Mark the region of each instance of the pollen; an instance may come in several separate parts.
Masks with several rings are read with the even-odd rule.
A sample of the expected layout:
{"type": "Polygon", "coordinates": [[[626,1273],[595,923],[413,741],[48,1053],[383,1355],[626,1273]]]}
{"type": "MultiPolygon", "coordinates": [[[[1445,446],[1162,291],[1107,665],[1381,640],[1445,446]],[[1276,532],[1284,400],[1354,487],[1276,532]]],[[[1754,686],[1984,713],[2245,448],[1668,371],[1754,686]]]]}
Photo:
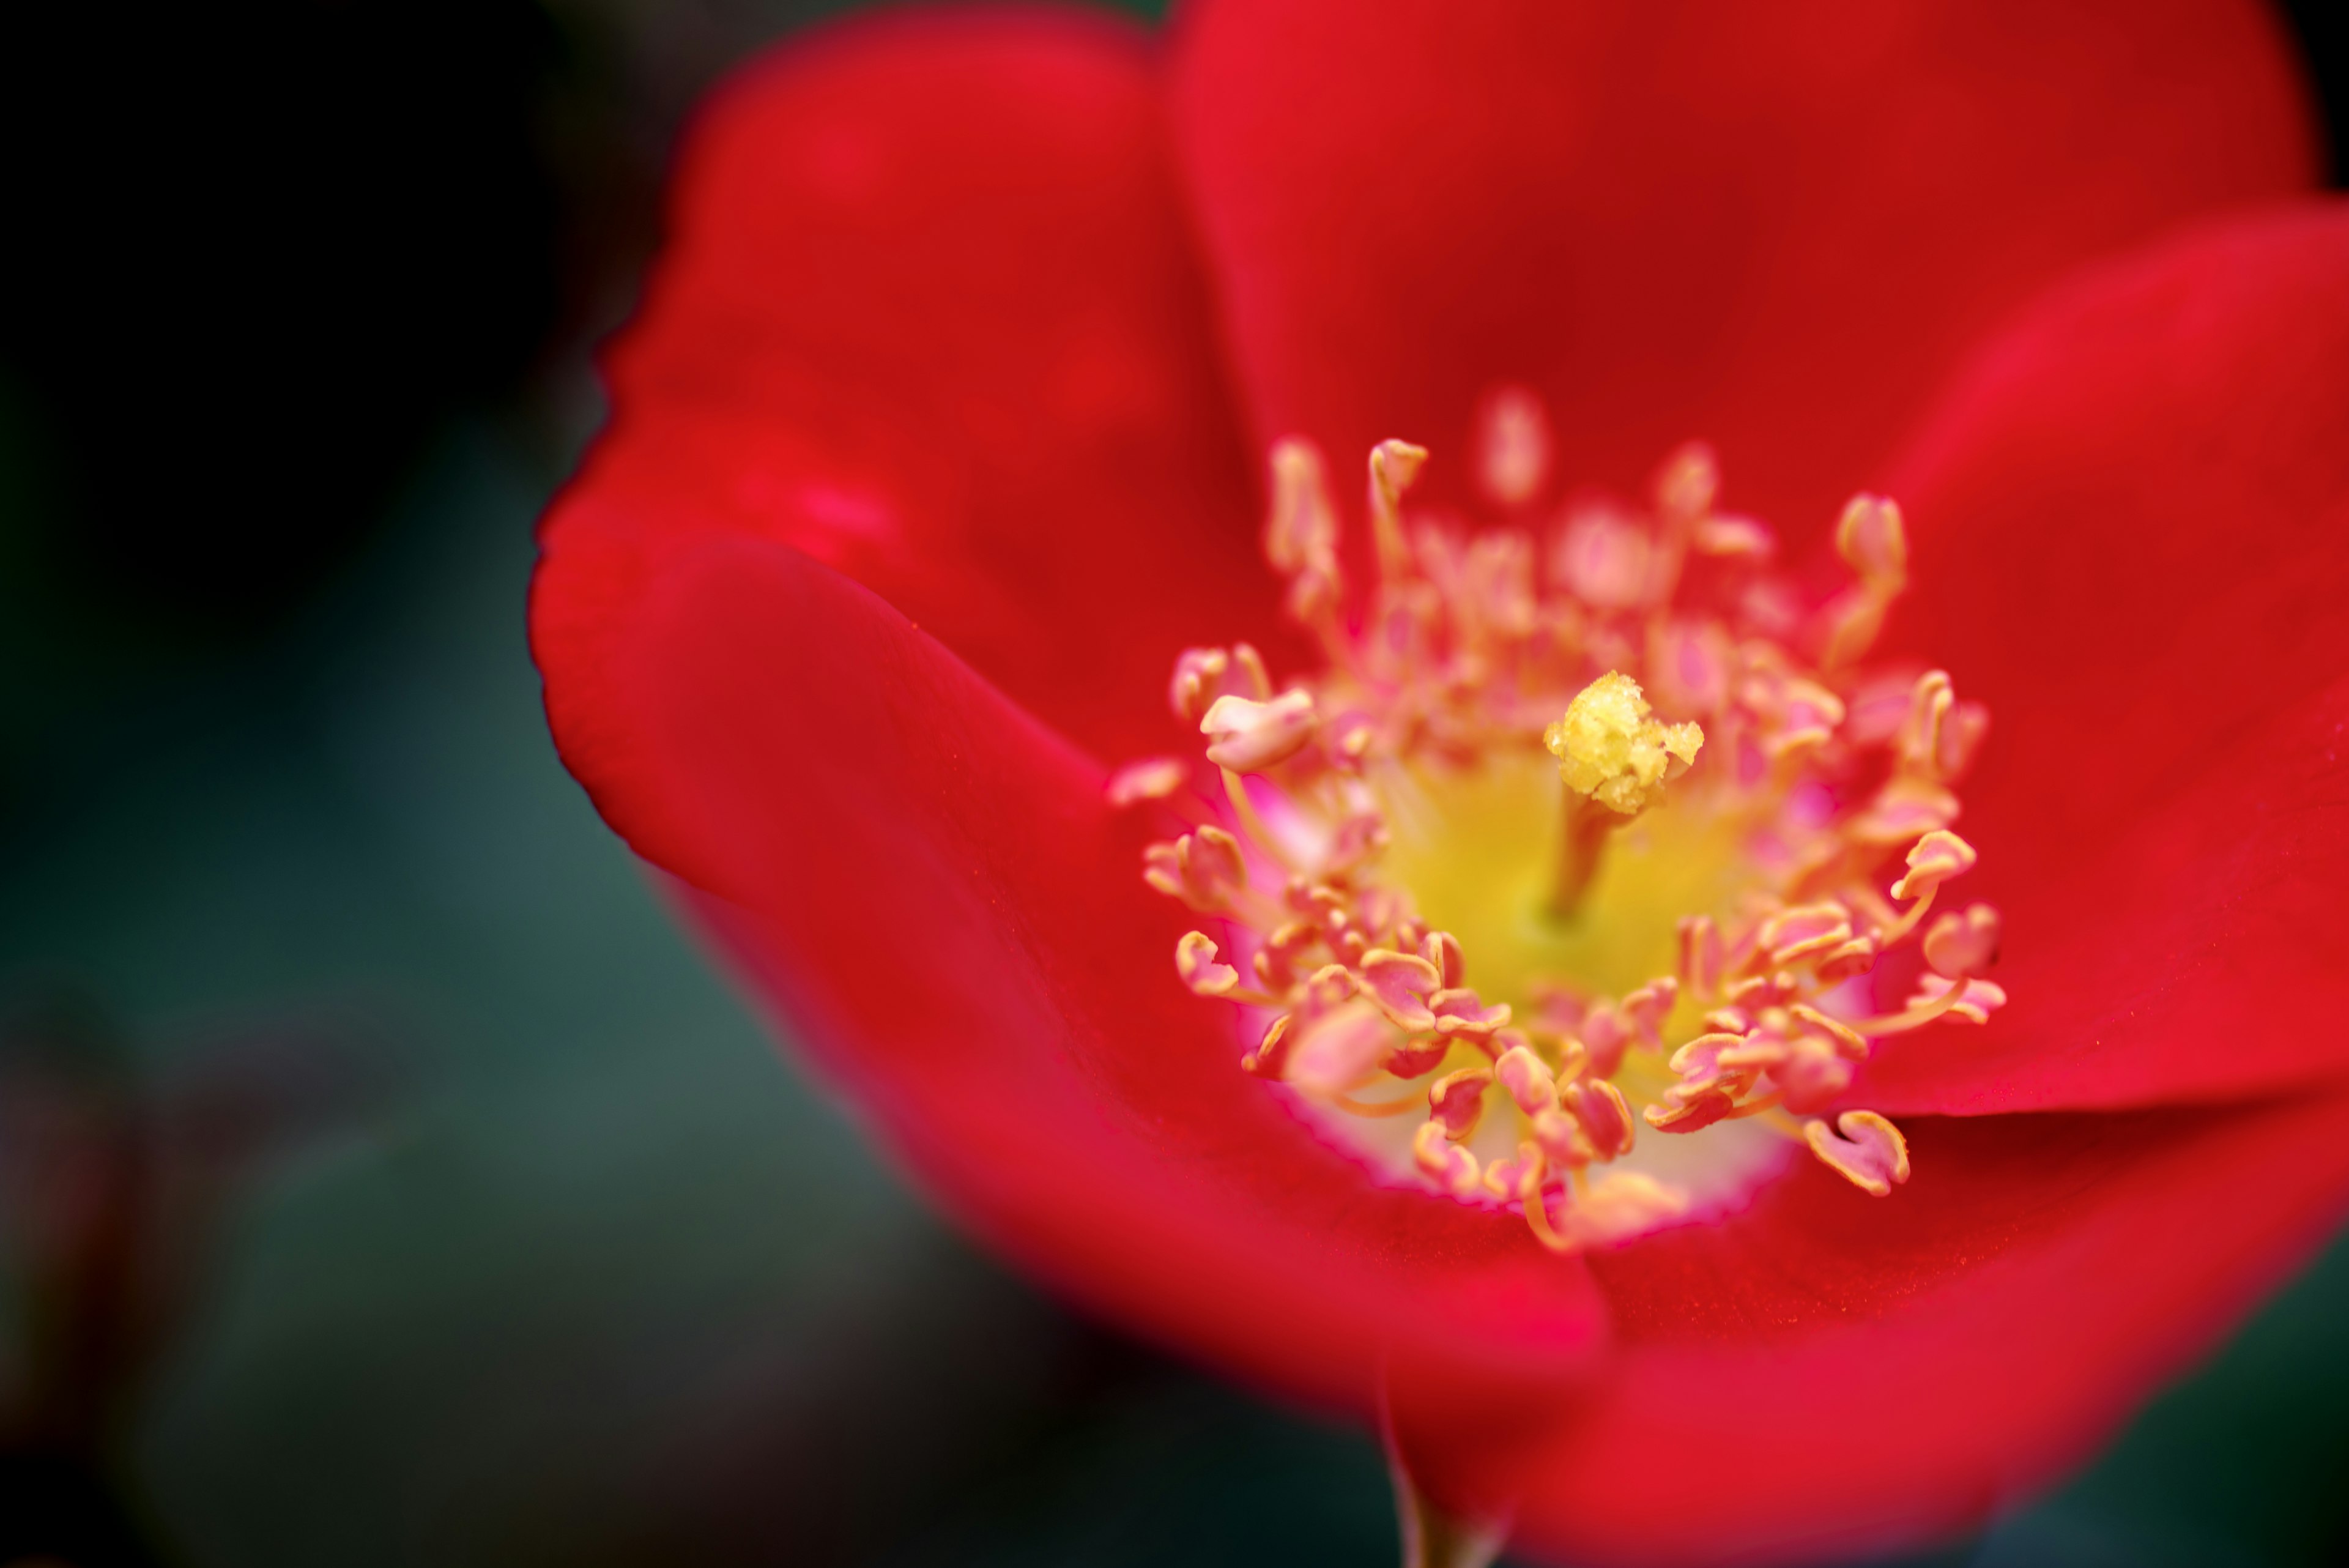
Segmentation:
{"type": "Polygon", "coordinates": [[[1542,740],[1547,750],[1559,760],[1560,777],[1570,790],[1623,816],[1635,816],[1661,800],[1666,780],[1688,770],[1703,742],[1702,731],[1694,722],[1667,725],[1657,721],[1638,682],[1619,671],[1611,671],[1594,681],[1575,697],[1562,718],[1547,727],[1542,740]]]}
{"type": "Polygon", "coordinates": [[[1768,524],[1723,505],[1729,493],[1711,451],[1692,442],[1666,457],[1644,502],[1586,495],[1553,502],[1548,416],[1529,390],[1505,387],[1483,400],[1468,486],[1495,510],[1483,524],[1412,502],[1429,452],[1392,440],[1369,453],[1361,520],[1369,548],[1350,553],[1321,452],[1295,438],[1272,450],[1265,556],[1319,654],[1312,668],[1274,672],[1249,645],[1185,649],[1166,693],[1197,753],[1131,763],[1106,784],[1112,803],[1165,824],[1142,861],[1143,880],[1196,917],[1174,950],[1171,981],[1232,1016],[1237,1065],[1292,1102],[1307,1125],[1393,1181],[1519,1221],[1543,1247],[1571,1252],[1727,1213],[1790,1159],[1810,1159],[1860,1197],[1890,1198],[1911,1172],[1901,1130],[1855,1098],[1858,1069],[1900,1034],[1987,1024],[2007,998],[1992,978],[2003,934],[1992,905],[1943,901],[1980,857],[1956,831],[1961,785],[1989,722],[1944,670],[1868,659],[1910,577],[1904,518],[1891,499],[1860,494],[1833,522],[1845,587],[1815,594],[1816,573],[1783,572],[1768,524]]]}

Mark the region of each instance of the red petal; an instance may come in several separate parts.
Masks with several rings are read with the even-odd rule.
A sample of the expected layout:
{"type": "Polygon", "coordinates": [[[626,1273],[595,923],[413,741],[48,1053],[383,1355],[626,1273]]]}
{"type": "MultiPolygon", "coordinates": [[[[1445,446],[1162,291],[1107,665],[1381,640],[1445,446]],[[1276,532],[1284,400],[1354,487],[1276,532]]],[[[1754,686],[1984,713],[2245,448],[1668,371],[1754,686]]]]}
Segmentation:
{"type": "Polygon", "coordinates": [[[609,360],[614,421],[550,524],[556,535],[613,534],[614,573],[626,576],[678,533],[718,529],[788,541],[881,591],[1034,711],[1108,753],[1165,747],[1169,724],[1158,698],[1179,648],[1273,626],[1274,585],[1255,553],[1255,484],[1216,361],[1206,294],[1167,162],[1153,60],[1140,31],[1077,12],[1027,11],[868,21],[777,53],[720,90],[688,142],[647,305],[609,360]]]}
{"type": "Polygon", "coordinates": [[[2187,238],[2069,288],[2000,340],[1951,397],[1902,470],[1899,492],[1915,521],[1918,597],[1906,635],[1992,709],[1992,728],[1960,830],[1983,853],[1981,867],[1946,896],[1991,898],[2006,915],[2002,982],[2013,1002],[1982,1031],[1942,1025],[1886,1049],[1853,1095],[1877,1108],[1978,1111],[2261,1093],[2349,1070],[2348,968],[2349,808],[2349,206],[2336,202],[2187,238]]]}
{"type": "Polygon", "coordinates": [[[1139,831],[1102,805],[1103,774],[865,590],[782,546],[731,541],[678,564],[631,618],[616,719],[643,752],[627,788],[599,799],[637,847],[699,889],[696,900],[797,1038],[840,1080],[941,1201],[1033,1270],[1121,1318],[1289,1390],[1366,1410],[1385,1359],[1472,1375],[1497,1359],[1557,1367],[1582,1360],[1599,1330],[1599,1307],[1582,1269],[1555,1266],[1516,1227],[1426,1193],[1379,1186],[1359,1164],[1314,1139],[1264,1083],[1241,1073],[1231,1011],[1184,993],[1172,963],[1183,912],[1139,882],[1139,831]]]}
{"type": "Polygon", "coordinates": [[[1413,1462],[1450,1497],[1516,1493],[1518,1539],[1580,1563],[1813,1562],[1974,1526],[2082,1459],[2162,1379],[2208,1347],[2323,1240],[2349,1205],[2349,1100],[2250,1110],[1925,1119],[1908,1127],[1917,1176],[1888,1199],[1871,1199],[1807,1158],[1733,1221],[1664,1233],[1590,1260],[1614,1310],[1621,1344],[1604,1377],[1545,1390],[1527,1380],[1527,1407],[1547,1411],[1547,1429],[1483,1448],[1468,1430],[1408,1445],[1413,1462]]]}
{"type": "Polygon", "coordinates": [[[1522,379],[1551,399],[1565,479],[1626,489],[1691,436],[1719,446],[1733,504],[1799,535],[1866,483],[1970,338],[2060,271],[2204,209],[2310,186],[2317,170],[2311,119],[2277,19],[2248,0],[2107,0],[2057,6],[2033,0],[1833,0],[1745,8],[1667,0],[1419,0],[1381,6],[1374,22],[1344,0],[1212,0],[1188,14],[1177,61],[1177,131],[1226,293],[1259,436],[1309,432],[1350,470],[1373,440],[1400,435],[1433,447],[1430,493],[1460,495],[1468,409],[1495,381],[1522,379]]]}

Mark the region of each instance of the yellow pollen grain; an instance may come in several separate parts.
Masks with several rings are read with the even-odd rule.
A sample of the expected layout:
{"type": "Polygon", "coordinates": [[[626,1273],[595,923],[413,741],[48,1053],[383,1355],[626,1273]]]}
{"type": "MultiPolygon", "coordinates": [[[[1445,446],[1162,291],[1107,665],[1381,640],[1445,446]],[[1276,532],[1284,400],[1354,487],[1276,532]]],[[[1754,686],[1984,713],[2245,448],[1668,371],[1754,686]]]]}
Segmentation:
{"type": "Polygon", "coordinates": [[[1569,789],[1626,817],[1639,815],[1661,799],[1666,781],[1687,770],[1704,741],[1701,728],[1693,722],[1667,725],[1656,720],[1638,681],[1618,671],[1610,671],[1586,687],[1570,703],[1564,716],[1545,730],[1544,745],[1559,762],[1559,774],[1569,789]]]}

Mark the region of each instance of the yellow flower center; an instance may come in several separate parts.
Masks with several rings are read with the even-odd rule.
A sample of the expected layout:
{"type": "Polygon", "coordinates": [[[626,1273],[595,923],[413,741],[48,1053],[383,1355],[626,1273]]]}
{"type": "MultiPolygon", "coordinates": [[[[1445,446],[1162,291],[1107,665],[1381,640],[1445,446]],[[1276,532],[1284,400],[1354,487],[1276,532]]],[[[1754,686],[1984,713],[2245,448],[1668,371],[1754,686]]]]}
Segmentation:
{"type": "Polygon", "coordinates": [[[1421,766],[1403,770],[1380,790],[1391,835],[1380,874],[1411,891],[1421,916],[1432,928],[1451,932],[1473,959],[1479,992],[1524,1012],[1547,982],[1564,976],[1599,994],[1621,996],[1675,967],[1678,919],[1696,912],[1724,918],[1746,882],[1734,821],[1695,803],[1666,803],[1613,834],[1576,911],[1563,916],[1551,908],[1566,831],[1566,787],[1546,757],[1504,753],[1470,768],[1421,766]]]}
{"type": "Polygon", "coordinates": [[[1348,595],[1319,454],[1297,441],[1276,448],[1266,556],[1288,584],[1288,607],[1321,642],[1325,667],[1278,690],[1252,648],[1190,649],[1176,663],[1169,700],[1206,737],[1200,763],[1153,758],[1119,772],[1110,797],[1181,815],[1188,830],[1149,846],[1143,877],[1206,919],[1174,955],[1183,984],[1242,1009],[1245,1069],[1274,1081],[1346,1147],[1454,1199],[1519,1214],[1544,1244],[1563,1251],[1615,1241],[1733,1204],[1792,1150],[1804,1149],[1877,1197],[1909,1177],[1906,1142],[1886,1118],[1841,1103],[1875,1039],[1944,1021],[1982,1023],[2005,998],[1982,974],[1998,951],[1997,912],[1980,903],[1925,925],[1942,884],[1973,866],[1952,792],[1987,722],[1940,672],[1860,665],[1908,576],[1899,508],[1865,495],[1845,509],[1836,536],[1853,585],[1814,610],[1771,567],[1773,535],[1755,520],[1722,512],[1711,454],[1692,445],[1665,462],[1647,511],[1605,503],[1540,515],[1548,440],[1539,403],[1515,389],[1489,399],[1481,486],[1504,520],[1481,531],[1406,512],[1403,497],[1429,454],[1394,441],[1371,453],[1368,512],[1377,574],[1363,594],[1348,595]],[[1917,978],[1909,1006],[1878,1012],[1863,981],[1889,962],[1917,978]]]}

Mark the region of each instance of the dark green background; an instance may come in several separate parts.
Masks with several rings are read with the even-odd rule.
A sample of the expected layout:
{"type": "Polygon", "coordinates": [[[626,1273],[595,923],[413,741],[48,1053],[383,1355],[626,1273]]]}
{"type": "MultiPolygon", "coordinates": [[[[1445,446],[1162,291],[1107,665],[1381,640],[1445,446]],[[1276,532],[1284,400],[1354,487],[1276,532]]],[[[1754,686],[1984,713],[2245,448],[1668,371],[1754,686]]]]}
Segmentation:
{"type": "MultiPolygon", "coordinates": [[[[36,1546],[34,1512],[78,1559],[217,1565],[639,1563],[1391,1563],[1395,1550],[1381,1459],[1365,1438],[1275,1409],[1067,1314],[945,1232],[858,1139],[850,1115],[776,1056],[553,758],[522,633],[533,520],[595,417],[585,347],[621,315],[652,231],[660,166],[678,119],[714,71],[811,13],[789,3],[279,5],[228,23],[154,6],[5,25],[11,191],[20,195],[0,373],[0,1060],[28,1105],[60,1083],[109,1108],[106,1138],[14,1119],[13,1241],[0,1312],[0,1558],[36,1546]],[[25,1425],[47,1265],[27,1235],[65,1189],[47,1160],[96,1147],[147,1194],[129,1282],[78,1286],[81,1308],[150,1312],[152,1357],[99,1354],[82,1373],[102,1411],[66,1438],[25,1425]]],[[[2349,1248],[2336,1247],[2202,1372],[2162,1396],[2097,1466],[2055,1496],[1931,1561],[2011,1565],[2329,1563],[2349,1544],[2349,1248]]]]}

